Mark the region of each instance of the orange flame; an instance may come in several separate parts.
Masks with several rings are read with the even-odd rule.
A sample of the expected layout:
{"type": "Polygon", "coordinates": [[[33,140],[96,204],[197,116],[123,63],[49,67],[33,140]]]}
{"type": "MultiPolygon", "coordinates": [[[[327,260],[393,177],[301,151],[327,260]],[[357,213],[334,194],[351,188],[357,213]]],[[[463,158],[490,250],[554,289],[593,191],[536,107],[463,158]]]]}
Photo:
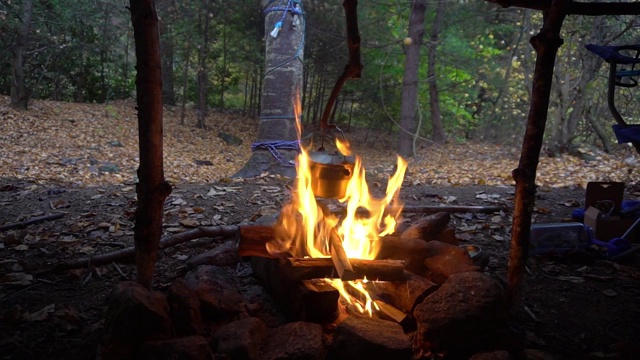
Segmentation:
{"type": "MultiPolygon", "coordinates": [[[[329,234],[334,227],[338,234],[348,258],[367,259],[375,259],[380,247],[379,238],[394,231],[403,206],[399,198],[399,193],[408,163],[403,158],[398,157],[396,171],[388,182],[385,197],[377,199],[370,195],[361,158],[356,155],[352,175],[347,184],[345,195],[337,201],[346,205],[346,213],[341,218],[330,212],[324,204],[318,202],[312,188],[311,160],[307,149],[302,148],[296,160],[297,177],[291,201],[283,207],[276,228],[275,240],[267,243],[267,250],[274,255],[285,254],[297,257],[330,257],[329,234]],[[368,216],[358,215],[358,210],[367,212],[368,216]]],[[[374,304],[363,286],[357,282],[352,282],[351,286],[365,295],[367,304],[358,306],[371,314],[374,304]]],[[[336,145],[342,155],[347,156],[351,154],[350,144],[345,140],[336,139],[336,145]]],[[[300,121],[300,102],[296,98],[294,110],[299,140],[302,128],[300,121]]],[[[354,302],[340,284],[340,280],[327,280],[337,288],[348,302],[354,302]]]]}

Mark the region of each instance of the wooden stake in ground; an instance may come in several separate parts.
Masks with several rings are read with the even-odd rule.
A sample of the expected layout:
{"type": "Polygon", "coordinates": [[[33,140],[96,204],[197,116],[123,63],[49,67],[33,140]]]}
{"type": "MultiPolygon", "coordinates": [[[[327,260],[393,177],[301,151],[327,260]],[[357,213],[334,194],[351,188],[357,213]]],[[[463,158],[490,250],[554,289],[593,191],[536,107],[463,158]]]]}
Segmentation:
{"type": "Polygon", "coordinates": [[[137,282],[148,288],[151,286],[162,229],[163,204],[165,199],[171,192],[171,186],[164,180],[163,165],[163,114],[161,66],[159,42],[158,19],[154,0],[130,0],[131,19],[133,24],[136,54],[136,83],[140,156],[140,164],[137,172],[139,180],[136,190],[138,201],[135,218],[134,236],[136,255],[137,282]]]}

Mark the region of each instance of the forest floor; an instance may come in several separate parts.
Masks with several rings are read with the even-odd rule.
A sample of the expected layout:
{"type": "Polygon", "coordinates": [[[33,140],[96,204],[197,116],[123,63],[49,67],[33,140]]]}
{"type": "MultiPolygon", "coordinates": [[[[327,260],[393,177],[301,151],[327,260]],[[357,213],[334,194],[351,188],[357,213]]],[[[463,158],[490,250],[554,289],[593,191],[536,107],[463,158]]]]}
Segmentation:
{"type": "MultiPolygon", "coordinates": [[[[135,278],[132,264],[112,264],[60,272],[41,273],[39,269],[69,260],[113,251],[134,245],[132,216],[136,205],[137,123],[134,102],[122,101],[99,105],[34,101],[26,113],[7,108],[8,98],[0,96],[0,226],[51,214],[63,214],[63,218],[0,232],[0,359],[94,359],[103,326],[108,295],[118,282],[135,278]]],[[[524,338],[524,346],[551,353],[544,359],[635,358],[640,351],[640,255],[618,264],[590,252],[589,256],[532,257],[528,264],[522,307],[518,311],[512,326],[524,338]]],[[[292,180],[268,175],[250,179],[230,179],[250,156],[250,143],[255,137],[258,122],[233,113],[213,112],[207,118],[208,130],[196,129],[194,115],[189,113],[181,126],[179,109],[165,109],[165,175],[175,188],[165,203],[164,233],[168,235],[199,226],[245,223],[278,211],[289,198],[292,180]],[[239,146],[228,145],[218,136],[221,131],[243,140],[239,146]]],[[[451,218],[461,244],[478,244],[491,257],[486,271],[503,282],[506,277],[514,188],[510,172],[517,166],[520,148],[472,143],[419,147],[417,158],[411,161],[400,195],[407,205],[500,205],[506,210],[489,215],[457,214],[451,218]]],[[[588,181],[625,181],[625,199],[640,200],[640,159],[625,147],[620,147],[615,156],[585,149],[583,157],[540,158],[534,223],[568,221],[573,210],[584,206],[585,187],[588,181]]],[[[395,164],[394,143],[387,134],[354,129],[346,134],[355,152],[363,158],[372,192],[380,193],[395,164]]],[[[185,261],[217,245],[221,239],[202,239],[161,250],[154,287],[161,290],[186,272],[185,261]]]]}

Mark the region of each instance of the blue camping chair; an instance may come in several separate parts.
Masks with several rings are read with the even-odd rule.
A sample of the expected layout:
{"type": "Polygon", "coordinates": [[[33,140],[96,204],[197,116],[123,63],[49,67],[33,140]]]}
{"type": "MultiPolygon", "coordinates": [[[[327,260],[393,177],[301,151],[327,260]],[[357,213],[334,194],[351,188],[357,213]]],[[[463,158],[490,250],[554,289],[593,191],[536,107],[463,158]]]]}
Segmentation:
{"type": "Polygon", "coordinates": [[[599,56],[610,65],[608,84],[608,106],[617,123],[613,128],[619,143],[631,143],[640,155],[640,124],[628,124],[622,117],[615,105],[615,89],[617,86],[630,88],[638,86],[638,81],[634,78],[640,76],[640,70],[634,70],[635,64],[640,64],[640,44],[612,46],[604,46],[589,44],[584,47],[599,56]],[[625,55],[620,51],[635,51],[635,57],[625,55]],[[625,68],[617,69],[618,65],[626,66],[631,65],[631,70],[626,70],[625,68]]]}

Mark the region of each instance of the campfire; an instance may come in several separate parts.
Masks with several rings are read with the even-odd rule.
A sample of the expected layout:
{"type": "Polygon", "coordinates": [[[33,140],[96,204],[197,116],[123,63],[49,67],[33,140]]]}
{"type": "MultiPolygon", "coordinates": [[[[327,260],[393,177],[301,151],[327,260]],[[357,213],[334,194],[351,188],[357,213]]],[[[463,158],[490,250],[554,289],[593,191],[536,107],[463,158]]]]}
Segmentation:
{"type": "MultiPolygon", "coordinates": [[[[252,226],[240,228],[239,255],[262,257],[253,261],[255,272],[277,296],[299,299],[295,312],[304,318],[322,322],[332,321],[337,315],[338,298],[342,300],[348,310],[371,315],[381,311],[383,316],[401,323],[414,306],[417,299],[424,297],[428,289],[435,290],[435,284],[405,271],[406,267],[418,271],[426,254],[422,245],[426,244],[423,240],[403,239],[394,234],[401,219],[403,204],[399,196],[407,165],[404,159],[398,155],[395,173],[389,178],[384,196],[375,197],[370,193],[361,157],[351,153],[349,141],[336,136],[334,154],[326,151],[323,145],[317,152],[303,146],[296,160],[297,175],[290,202],[283,207],[275,224],[271,226],[252,226]],[[413,299],[397,300],[408,295],[394,289],[408,285],[412,287],[413,299]],[[402,303],[401,310],[389,303],[402,303]]],[[[426,226],[441,231],[449,222],[449,215],[442,212],[413,227],[419,234],[426,226]]],[[[300,139],[301,127],[299,119],[300,110],[298,106],[295,110],[298,135],[300,139]]]]}
{"type": "MultiPolygon", "coordinates": [[[[340,153],[331,154],[323,150],[312,152],[303,148],[296,161],[297,176],[291,202],[284,206],[276,223],[274,239],[266,244],[267,252],[276,257],[289,257],[298,262],[314,262],[318,259],[331,259],[339,279],[324,279],[328,283],[339,290],[344,300],[354,305],[361,311],[371,312],[378,308],[363,286],[366,281],[366,274],[356,274],[352,262],[356,259],[361,267],[365,264],[371,267],[372,263],[361,260],[375,260],[380,248],[379,238],[394,232],[403,206],[398,197],[407,166],[407,162],[399,156],[395,173],[389,180],[385,196],[379,199],[372,197],[369,192],[361,157],[352,155],[349,144],[345,139],[336,138],[336,147],[340,153]],[[329,211],[329,205],[318,197],[333,198],[343,205],[344,211],[339,215],[329,211]],[[364,305],[346,289],[355,290],[366,298],[364,305]]],[[[301,133],[301,125],[297,116],[298,135],[301,133]]]]}

